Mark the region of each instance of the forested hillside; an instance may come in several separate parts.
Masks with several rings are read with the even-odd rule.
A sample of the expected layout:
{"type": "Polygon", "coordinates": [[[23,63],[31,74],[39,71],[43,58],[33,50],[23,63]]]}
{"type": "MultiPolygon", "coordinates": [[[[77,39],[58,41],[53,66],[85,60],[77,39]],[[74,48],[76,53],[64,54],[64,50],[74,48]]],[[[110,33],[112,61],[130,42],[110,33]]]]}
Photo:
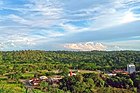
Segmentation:
{"type": "Polygon", "coordinates": [[[0,60],[1,64],[23,64],[27,63],[28,64],[37,63],[35,64],[39,63],[52,64],[50,63],[57,64],[64,64],[70,67],[71,68],[83,69],[94,70],[98,69],[103,70],[109,70],[117,68],[125,68],[128,63],[132,63],[136,64],[137,68],[138,69],[140,65],[140,52],[138,51],[98,51],[82,52],[64,51],[46,51],[30,50],[26,50],[24,51],[14,51],[0,52],[0,60]]]}
{"type": "Polygon", "coordinates": [[[25,50],[23,51],[1,51],[0,54],[0,93],[31,93],[31,91],[34,93],[135,93],[140,90],[140,72],[138,72],[131,74],[124,75],[124,74],[119,73],[115,76],[108,76],[106,72],[113,71],[111,70],[118,69],[126,69],[127,64],[130,63],[134,63],[136,66],[136,71],[140,70],[140,52],[138,51],[84,51],[86,52],[78,51],[49,51],[29,50],[25,50]],[[35,86],[28,84],[29,80],[34,78],[37,79],[41,76],[45,76],[49,79],[50,78],[55,78],[52,76],[57,76],[61,77],[57,84],[53,84],[52,81],[41,81],[40,80],[39,85],[35,86]],[[68,76],[70,70],[71,70],[75,71],[76,75],[77,76],[68,76]]]}

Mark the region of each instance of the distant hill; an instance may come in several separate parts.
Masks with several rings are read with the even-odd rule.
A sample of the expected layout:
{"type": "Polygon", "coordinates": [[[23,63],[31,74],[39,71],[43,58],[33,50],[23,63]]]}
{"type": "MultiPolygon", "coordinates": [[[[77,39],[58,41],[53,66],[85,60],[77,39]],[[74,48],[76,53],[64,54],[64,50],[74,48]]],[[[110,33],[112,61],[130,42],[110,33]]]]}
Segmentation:
{"type": "Polygon", "coordinates": [[[76,67],[74,68],[94,70],[97,69],[109,69],[107,70],[118,68],[125,68],[128,63],[132,63],[136,64],[138,70],[138,67],[140,67],[140,51],[84,51],[86,52],[80,51],[76,51],[78,52],[72,51],[49,51],[31,50],[25,50],[21,51],[1,51],[0,54],[0,62],[3,64],[19,64],[28,63],[41,63],[39,62],[47,63],[59,63],[70,64],[74,66],[76,67]]]}

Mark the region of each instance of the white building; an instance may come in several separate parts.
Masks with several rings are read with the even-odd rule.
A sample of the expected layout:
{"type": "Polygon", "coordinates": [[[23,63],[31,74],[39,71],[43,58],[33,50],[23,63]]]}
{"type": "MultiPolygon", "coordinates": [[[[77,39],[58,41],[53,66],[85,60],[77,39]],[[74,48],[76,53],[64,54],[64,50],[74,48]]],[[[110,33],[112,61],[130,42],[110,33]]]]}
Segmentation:
{"type": "Polygon", "coordinates": [[[131,74],[132,73],[136,71],[135,69],[135,65],[133,64],[128,64],[127,67],[127,72],[131,74]]]}

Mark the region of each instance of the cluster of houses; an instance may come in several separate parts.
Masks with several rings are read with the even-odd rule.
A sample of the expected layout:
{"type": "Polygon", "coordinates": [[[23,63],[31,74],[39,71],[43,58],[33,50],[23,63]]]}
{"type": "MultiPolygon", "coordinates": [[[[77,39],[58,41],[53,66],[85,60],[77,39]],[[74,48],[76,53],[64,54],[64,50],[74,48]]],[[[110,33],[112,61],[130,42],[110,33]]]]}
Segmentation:
{"type": "Polygon", "coordinates": [[[35,86],[39,85],[42,81],[45,82],[47,82],[53,84],[58,84],[60,79],[62,79],[62,77],[60,76],[49,77],[45,76],[41,76],[38,78],[33,78],[28,81],[31,86],[35,86]]]}
{"type": "Polygon", "coordinates": [[[136,72],[136,68],[134,64],[128,64],[127,67],[127,71],[121,69],[113,70],[112,73],[108,73],[109,76],[114,76],[118,73],[125,74],[131,74],[135,72],[136,72]]]}
{"type": "MultiPolygon", "coordinates": [[[[59,84],[59,82],[62,78],[62,76],[54,75],[56,76],[49,77],[45,76],[41,76],[38,78],[33,78],[28,81],[28,83],[32,86],[38,86],[43,80],[43,82],[47,82],[51,84],[59,84]]],[[[74,74],[71,70],[68,75],[69,76],[73,76],[77,74],[75,72],[74,74]]]]}
{"type": "MultiPolygon", "coordinates": [[[[33,78],[28,81],[31,86],[35,86],[39,85],[42,81],[45,82],[47,82],[53,84],[58,84],[59,82],[62,78],[62,76],[58,76],[56,75],[52,77],[42,76],[38,77],[40,78],[33,78]]],[[[131,74],[136,71],[135,69],[135,65],[133,64],[128,64],[127,67],[127,71],[120,69],[114,70],[110,73],[108,73],[108,76],[114,76],[118,73],[125,74],[131,74]]],[[[74,74],[71,70],[68,75],[69,76],[73,76],[77,74],[75,72],[74,74]]]]}

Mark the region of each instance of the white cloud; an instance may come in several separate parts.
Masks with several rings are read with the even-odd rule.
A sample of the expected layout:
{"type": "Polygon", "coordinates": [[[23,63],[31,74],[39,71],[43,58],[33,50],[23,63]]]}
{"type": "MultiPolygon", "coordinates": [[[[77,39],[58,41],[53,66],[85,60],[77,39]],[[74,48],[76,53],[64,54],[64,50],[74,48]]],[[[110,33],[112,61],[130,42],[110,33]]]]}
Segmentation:
{"type": "Polygon", "coordinates": [[[13,20],[14,21],[18,23],[16,24],[18,24],[30,27],[38,27],[36,28],[44,27],[44,28],[52,26],[58,24],[60,21],[61,16],[63,13],[63,7],[62,9],[58,3],[57,2],[59,1],[55,2],[54,1],[56,0],[51,1],[47,0],[29,0],[30,3],[24,5],[19,7],[15,7],[13,8],[10,6],[6,6],[2,8],[5,9],[9,9],[7,10],[17,11],[21,13],[20,16],[15,14],[5,15],[7,16],[2,16],[2,20],[5,21],[7,21],[7,18],[9,18],[9,20],[13,20]]]}
{"type": "Polygon", "coordinates": [[[63,36],[65,35],[61,32],[57,32],[51,31],[47,33],[48,35],[46,36],[51,37],[58,37],[63,36]]]}
{"type": "Polygon", "coordinates": [[[134,17],[136,16],[131,12],[127,12],[122,18],[121,22],[124,23],[132,22],[137,20],[138,19],[134,17]]]}
{"type": "MultiPolygon", "coordinates": [[[[137,20],[133,14],[132,12],[126,12],[132,7],[126,7],[126,5],[132,2],[131,0],[128,1],[124,0],[108,1],[108,3],[105,3],[103,4],[99,2],[98,4],[95,0],[95,4],[93,3],[89,4],[90,6],[85,9],[81,8],[80,8],[77,10],[72,11],[70,10],[66,10],[68,6],[64,7],[62,6],[67,4],[68,2],[63,3],[62,1],[54,0],[31,0],[31,1],[29,0],[30,3],[24,5],[24,7],[19,9],[17,8],[21,13],[23,13],[25,12],[24,16],[20,17],[16,15],[11,15],[11,18],[13,18],[13,20],[20,23],[20,24],[27,25],[30,27],[45,27],[43,28],[50,27],[56,25],[60,26],[67,31],[74,33],[77,32],[88,31],[92,29],[92,31],[105,28],[107,27],[114,26],[124,23],[131,22],[137,20]],[[74,21],[76,20],[86,20],[90,21],[91,24],[87,27],[85,28],[67,24],[63,25],[61,25],[69,21],[74,21]]],[[[12,8],[10,9],[16,10],[16,8],[9,7],[12,8]]],[[[76,2],[78,1],[72,1],[72,3],[76,2]]],[[[74,9],[76,6],[73,7],[74,9]]],[[[136,2],[136,1],[132,1],[134,2],[136,2]]],[[[71,7],[72,9],[72,5],[71,7]]],[[[81,6],[82,8],[82,5],[81,6]]]]}
{"type": "Polygon", "coordinates": [[[9,18],[9,19],[14,21],[18,23],[18,24],[27,25],[34,24],[32,22],[21,17],[13,14],[9,15],[5,18],[9,18]]]}
{"type": "MultiPolygon", "coordinates": [[[[0,44],[0,46],[2,45],[6,45],[16,47],[24,45],[33,45],[40,43],[56,42],[59,38],[60,37],[81,32],[92,31],[100,30],[114,26],[116,26],[135,21],[140,20],[140,16],[137,16],[140,14],[134,14],[133,12],[134,6],[136,9],[140,7],[139,5],[133,6],[140,1],[140,0],[107,0],[109,1],[103,0],[93,0],[95,1],[87,0],[83,1],[85,0],[80,1],[74,0],[69,1],[65,0],[26,0],[28,1],[26,4],[13,6],[15,5],[8,5],[9,3],[5,3],[6,5],[3,4],[3,1],[8,2],[8,0],[2,1],[0,1],[0,10],[6,12],[4,15],[0,15],[0,39],[3,43],[0,44]],[[77,22],[80,20],[85,20],[89,23],[85,26],[84,25],[78,26],[74,24],[69,24],[69,22],[77,22]],[[5,34],[8,33],[8,38],[6,39],[1,38],[3,34],[5,34]],[[26,36],[17,34],[20,33],[26,34],[26,36]],[[6,13],[9,11],[15,11],[12,13],[6,13]],[[15,33],[15,37],[9,37],[14,35],[15,33]],[[38,35],[35,34],[35,32],[38,32],[38,35]],[[57,29],[58,26],[61,29],[57,29]],[[44,35],[39,35],[39,34],[43,34],[44,35]],[[10,21],[11,23],[8,22],[10,21]]],[[[77,43],[75,44],[67,44],[66,47],[68,47],[72,49],[76,48],[78,50],[89,50],[93,49],[98,50],[104,50],[108,48],[102,47],[106,45],[88,43],[88,44],[81,43],[77,43]]]]}
{"type": "Polygon", "coordinates": [[[125,40],[127,41],[122,41],[108,42],[99,43],[89,42],[76,43],[72,43],[64,44],[63,47],[69,50],[84,51],[90,51],[94,50],[103,51],[116,51],[120,50],[118,51],[123,50],[139,50],[140,42],[140,40],[125,40]]]}
{"type": "Polygon", "coordinates": [[[25,45],[27,47],[32,46],[36,44],[36,40],[35,42],[36,38],[32,38],[27,36],[28,35],[22,34],[15,34],[17,35],[12,35],[5,37],[7,38],[0,39],[0,43],[1,41],[0,45],[1,51],[3,49],[4,50],[17,49],[15,48],[19,49],[20,47],[20,49],[24,48],[25,45]]]}
{"type": "Polygon", "coordinates": [[[106,46],[101,43],[85,42],[87,43],[77,43],[65,44],[64,47],[68,49],[74,50],[85,51],[97,50],[101,51],[102,50],[106,50],[107,48],[107,46],[106,46]]]}

